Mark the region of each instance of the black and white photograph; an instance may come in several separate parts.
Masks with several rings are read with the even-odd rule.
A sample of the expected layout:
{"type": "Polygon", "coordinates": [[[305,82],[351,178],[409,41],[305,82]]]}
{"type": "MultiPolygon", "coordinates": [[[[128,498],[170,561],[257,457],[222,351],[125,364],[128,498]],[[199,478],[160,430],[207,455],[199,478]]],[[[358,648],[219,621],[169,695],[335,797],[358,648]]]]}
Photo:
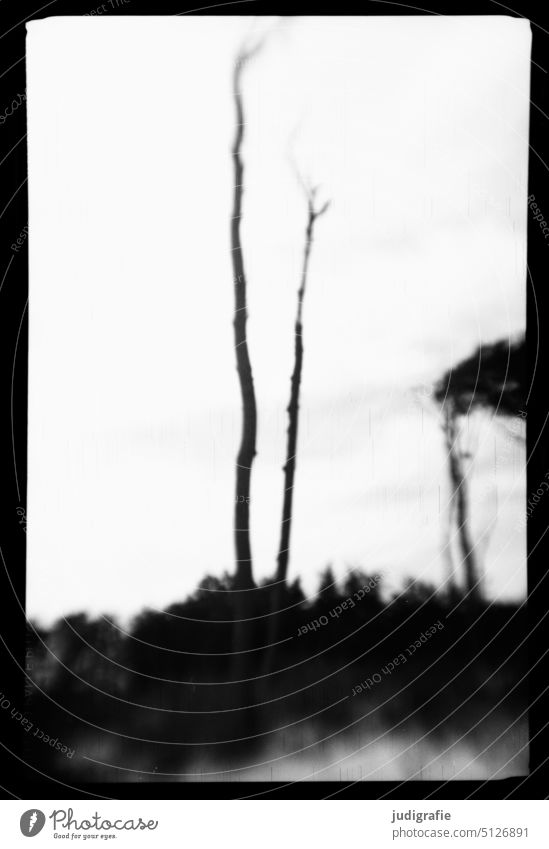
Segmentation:
{"type": "Polygon", "coordinates": [[[39,728],[58,741],[34,754],[44,771],[74,780],[153,781],[476,779],[525,774],[528,762],[528,731],[521,647],[526,576],[524,361],[530,25],[510,18],[220,18],[52,18],[27,25],[30,262],[27,605],[32,647],[29,744],[39,728]]]}

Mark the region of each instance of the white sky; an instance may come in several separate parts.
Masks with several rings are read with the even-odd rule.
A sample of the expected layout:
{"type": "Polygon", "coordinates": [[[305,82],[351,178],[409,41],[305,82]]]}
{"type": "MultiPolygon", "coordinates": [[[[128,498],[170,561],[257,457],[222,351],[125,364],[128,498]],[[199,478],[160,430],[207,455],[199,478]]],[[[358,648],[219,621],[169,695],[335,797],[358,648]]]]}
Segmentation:
{"type": "MultiPolygon", "coordinates": [[[[408,574],[437,582],[443,578],[442,525],[448,496],[446,458],[436,415],[410,391],[430,382],[479,344],[521,332],[525,324],[527,175],[530,39],[529,22],[505,17],[264,19],[258,26],[270,30],[264,49],[245,70],[246,131],[243,239],[249,283],[249,336],[259,409],[258,456],[252,483],[253,546],[256,578],[273,573],[279,532],[287,404],[293,352],[293,324],[306,217],[305,203],[290,164],[290,154],[332,205],[317,226],[305,310],[305,353],[291,569],[313,591],[320,568],[331,561],[340,575],[351,564],[383,572],[395,587],[408,574]]],[[[232,338],[233,295],[229,235],[232,177],[230,153],[234,119],[230,82],[234,59],[253,17],[49,18],[28,24],[30,322],[28,544],[28,612],[43,621],[77,610],[131,614],[146,604],[160,608],[187,595],[206,572],[218,574],[233,565],[234,461],[239,442],[240,402],[232,338]]],[[[489,540],[480,544],[491,594],[517,598],[526,590],[525,533],[514,528],[524,512],[524,449],[501,425],[479,418],[475,424],[473,485],[475,537],[486,531],[497,505],[499,519],[489,540]]]]}

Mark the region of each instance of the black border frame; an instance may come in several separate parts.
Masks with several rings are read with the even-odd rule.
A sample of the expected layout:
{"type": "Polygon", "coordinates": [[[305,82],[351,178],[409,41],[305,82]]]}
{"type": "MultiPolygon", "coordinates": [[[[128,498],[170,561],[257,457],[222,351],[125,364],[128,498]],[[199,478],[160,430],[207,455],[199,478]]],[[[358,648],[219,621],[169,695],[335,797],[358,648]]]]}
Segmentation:
{"type": "MultiPolygon", "coordinates": [[[[151,783],[98,783],[67,786],[38,774],[21,760],[22,734],[0,710],[1,798],[41,799],[112,798],[127,799],[240,798],[259,794],[258,798],[324,798],[336,793],[335,798],[448,799],[549,798],[549,682],[548,591],[549,506],[542,501],[528,522],[529,652],[530,670],[530,776],[496,781],[403,782],[301,782],[288,784],[239,782],[151,783]]],[[[2,424],[0,492],[0,639],[1,677],[0,692],[16,694],[23,703],[26,624],[16,599],[25,607],[25,535],[22,514],[26,501],[27,345],[28,258],[25,231],[28,219],[26,124],[25,99],[0,127],[0,222],[3,226],[0,250],[0,420],[2,424]]],[[[122,15],[210,15],[325,14],[374,16],[385,15],[508,15],[530,19],[533,32],[530,123],[529,195],[533,195],[540,210],[549,214],[548,122],[549,110],[549,35],[538,4],[523,1],[517,9],[496,2],[428,2],[420,7],[387,0],[342,0],[329,10],[307,0],[274,3],[263,0],[238,0],[200,7],[185,0],[158,3],[132,0],[119,10],[122,15]]],[[[544,380],[549,344],[549,334],[544,339],[543,326],[549,319],[549,294],[545,281],[549,247],[533,214],[528,215],[527,347],[530,388],[527,406],[528,493],[535,490],[549,468],[549,453],[546,435],[549,401],[544,380]]],[[[33,0],[4,0],[0,7],[0,112],[25,93],[25,21],[56,15],[83,15],[95,7],[91,0],[50,0],[46,4],[33,0]]]]}

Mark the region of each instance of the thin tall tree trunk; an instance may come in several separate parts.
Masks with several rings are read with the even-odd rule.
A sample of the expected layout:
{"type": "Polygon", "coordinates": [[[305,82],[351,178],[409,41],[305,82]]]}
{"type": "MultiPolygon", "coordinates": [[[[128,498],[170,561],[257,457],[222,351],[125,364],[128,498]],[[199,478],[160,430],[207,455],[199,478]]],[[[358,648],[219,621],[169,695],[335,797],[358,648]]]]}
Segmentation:
{"type": "Polygon", "coordinates": [[[478,600],[481,596],[475,553],[469,526],[469,504],[467,480],[463,468],[462,456],[458,444],[458,431],[455,408],[452,403],[446,402],[444,425],[448,455],[449,469],[455,506],[457,529],[463,564],[466,590],[470,600],[478,600]]]}
{"type": "Polygon", "coordinates": [[[256,51],[241,52],[235,65],[233,76],[233,93],[236,115],[236,127],[232,151],[234,183],[234,191],[231,224],[231,249],[234,278],[235,309],[233,322],[237,369],[242,401],[242,421],[241,440],[236,462],[236,474],[234,530],[236,561],[235,589],[246,590],[254,588],[250,534],[250,496],[252,464],[256,453],[257,413],[254,384],[247,339],[247,284],[242,249],[240,229],[242,214],[242,202],[244,187],[244,168],[241,154],[245,124],[241,85],[241,76],[245,64],[256,51]]]}
{"type": "Polygon", "coordinates": [[[305,243],[300,287],[298,291],[295,327],[294,367],[291,379],[290,399],[287,409],[288,419],[286,461],[283,468],[284,476],[284,490],[280,541],[277,560],[276,581],[281,584],[285,583],[288,569],[296,460],[299,414],[299,404],[303,359],[303,305],[307,282],[309,263],[312,246],[315,221],[327,208],[327,203],[318,212],[314,207],[315,190],[310,190],[308,198],[308,217],[305,236],[305,243]]]}
{"type": "Polygon", "coordinates": [[[288,419],[286,461],[283,467],[284,477],[284,486],[280,541],[278,550],[276,576],[272,595],[268,634],[268,646],[265,664],[267,671],[271,667],[274,646],[276,642],[279,629],[278,615],[286,583],[289,560],[291,528],[293,512],[293,498],[296,462],[299,414],[299,403],[303,361],[303,305],[307,284],[309,265],[316,219],[328,209],[329,201],[317,210],[314,204],[317,189],[307,189],[308,216],[305,234],[305,242],[300,286],[298,290],[295,325],[294,366],[291,378],[290,399],[287,407],[288,419]]]}
{"type": "MultiPolygon", "coordinates": [[[[250,657],[253,629],[253,597],[255,589],[250,536],[250,501],[252,465],[256,455],[257,411],[253,376],[247,340],[247,284],[240,233],[244,190],[244,171],[242,149],[245,133],[245,119],[242,90],[242,77],[246,64],[262,47],[261,41],[249,50],[243,48],[238,55],[233,72],[233,97],[235,109],[235,132],[232,150],[234,189],[230,227],[234,288],[234,316],[233,321],[236,362],[242,405],[242,423],[240,444],[236,460],[235,506],[234,512],[235,574],[232,598],[233,628],[231,680],[242,682],[232,686],[227,694],[226,705],[236,712],[227,716],[227,721],[238,727],[243,720],[240,711],[254,704],[252,680],[249,675],[250,657]]],[[[254,722],[254,713],[246,711],[246,723],[251,728],[254,722]]]]}

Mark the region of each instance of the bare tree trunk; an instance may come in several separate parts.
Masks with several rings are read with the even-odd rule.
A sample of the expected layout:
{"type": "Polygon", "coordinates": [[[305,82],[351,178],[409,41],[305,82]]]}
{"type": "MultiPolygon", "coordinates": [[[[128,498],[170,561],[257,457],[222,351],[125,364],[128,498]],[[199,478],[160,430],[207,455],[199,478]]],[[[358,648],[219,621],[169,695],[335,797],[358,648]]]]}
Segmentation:
{"type": "Polygon", "coordinates": [[[235,64],[233,74],[233,94],[236,124],[232,151],[234,190],[230,229],[235,301],[233,322],[236,363],[242,403],[242,420],[241,439],[236,461],[235,507],[234,511],[235,573],[232,597],[233,625],[232,656],[230,680],[242,682],[233,684],[227,694],[226,703],[234,712],[227,715],[227,721],[236,734],[241,725],[252,728],[254,721],[254,711],[245,709],[254,704],[253,683],[249,675],[250,653],[253,630],[253,597],[255,588],[250,537],[250,498],[252,465],[256,455],[257,411],[253,376],[248,347],[247,332],[247,284],[240,233],[244,188],[244,170],[242,151],[245,132],[245,120],[242,90],[242,75],[247,63],[262,47],[261,41],[253,49],[241,49],[235,64]]]}
{"type": "Polygon", "coordinates": [[[301,279],[297,297],[297,306],[295,323],[294,366],[291,378],[290,399],[287,407],[288,419],[286,461],[283,467],[284,477],[284,485],[281,530],[274,589],[272,594],[271,613],[268,632],[269,634],[266,667],[270,668],[272,656],[272,648],[276,640],[278,631],[278,621],[277,614],[280,607],[287,576],[289,557],[297,447],[299,415],[299,402],[303,361],[303,304],[307,283],[310,257],[312,247],[315,222],[328,208],[328,201],[317,211],[314,204],[317,189],[307,189],[308,213],[301,279]]]}
{"type": "Polygon", "coordinates": [[[457,528],[463,563],[466,590],[471,601],[479,600],[481,595],[475,553],[469,527],[469,504],[467,482],[463,468],[462,456],[458,444],[458,430],[454,405],[447,401],[445,405],[445,413],[444,426],[448,456],[450,477],[455,505],[457,528]]]}
{"type": "Polygon", "coordinates": [[[327,210],[327,203],[318,212],[314,207],[315,189],[308,192],[308,218],[306,230],[301,282],[298,292],[295,326],[295,343],[294,366],[291,381],[290,400],[287,408],[288,418],[286,462],[283,468],[284,476],[284,488],[280,543],[278,552],[276,578],[277,583],[285,583],[287,576],[291,527],[299,416],[299,401],[303,360],[303,326],[302,322],[303,304],[306,289],[310,256],[313,240],[315,220],[327,210]]]}
{"type": "Polygon", "coordinates": [[[236,114],[235,136],[232,150],[234,181],[234,192],[231,225],[231,250],[234,278],[235,308],[233,322],[237,369],[242,401],[242,421],[241,440],[236,463],[236,480],[234,526],[236,561],[235,590],[248,590],[254,587],[250,535],[250,500],[251,470],[256,451],[257,414],[254,384],[247,339],[247,285],[242,250],[240,231],[243,192],[244,170],[241,153],[245,125],[241,86],[242,71],[246,62],[257,51],[241,52],[235,65],[233,77],[233,92],[236,114]]]}

